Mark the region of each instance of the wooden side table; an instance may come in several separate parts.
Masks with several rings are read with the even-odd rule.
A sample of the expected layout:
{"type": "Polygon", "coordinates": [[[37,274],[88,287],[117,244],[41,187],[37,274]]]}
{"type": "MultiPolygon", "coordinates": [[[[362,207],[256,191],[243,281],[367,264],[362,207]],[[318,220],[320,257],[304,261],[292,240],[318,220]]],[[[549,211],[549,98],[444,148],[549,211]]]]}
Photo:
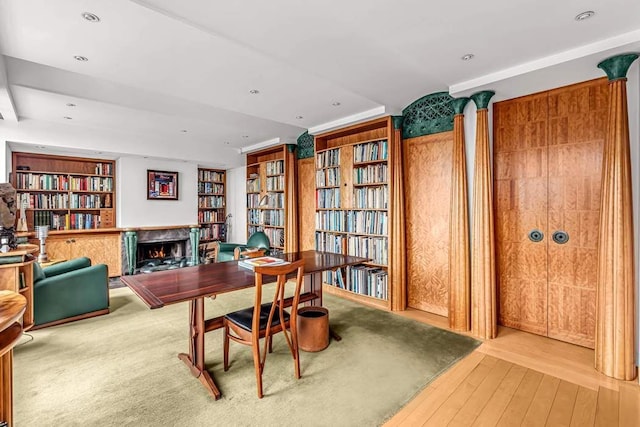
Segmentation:
{"type": "Polygon", "coordinates": [[[0,292],[0,421],[6,422],[9,426],[13,426],[13,348],[23,333],[22,320],[27,305],[27,301],[25,297],[14,292],[4,290],[0,292]]]}

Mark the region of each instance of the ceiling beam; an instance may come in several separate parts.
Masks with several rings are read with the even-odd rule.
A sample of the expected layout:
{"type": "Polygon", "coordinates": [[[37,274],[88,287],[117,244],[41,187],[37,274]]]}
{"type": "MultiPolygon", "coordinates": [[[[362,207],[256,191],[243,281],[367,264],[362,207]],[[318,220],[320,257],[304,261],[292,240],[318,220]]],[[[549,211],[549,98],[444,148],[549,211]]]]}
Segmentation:
{"type": "Polygon", "coordinates": [[[9,85],[6,68],[6,63],[3,55],[0,55],[0,113],[5,120],[16,122],[18,121],[18,115],[9,85]]]}

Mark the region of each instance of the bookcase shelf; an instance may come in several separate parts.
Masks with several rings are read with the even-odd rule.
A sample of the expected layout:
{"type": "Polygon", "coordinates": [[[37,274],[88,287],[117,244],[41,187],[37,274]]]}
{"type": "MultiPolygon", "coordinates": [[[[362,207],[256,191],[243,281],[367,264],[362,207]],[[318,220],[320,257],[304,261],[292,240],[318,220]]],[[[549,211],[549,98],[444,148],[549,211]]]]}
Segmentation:
{"type": "Polygon", "coordinates": [[[18,152],[14,152],[12,156],[13,171],[12,182],[17,191],[18,207],[24,207],[27,230],[34,230],[35,225],[49,225],[51,230],[77,230],[115,227],[116,220],[115,215],[115,162],[111,160],[50,155],[18,152]]]}
{"type": "Polygon", "coordinates": [[[365,304],[388,310],[397,309],[403,305],[394,303],[393,298],[397,293],[392,287],[391,272],[389,268],[392,247],[389,222],[393,207],[390,203],[391,162],[390,153],[391,144],[398,135],[394,131],[391,117],[386,117],[315,136],[316,210],[315,244],[317,250],[370,258],[369,262],[323,274],[324,287],[331,293],[365,304]]]}
{"type": "Polygon", "coordinates": [[[226,241],[226,177],[226,171],[216,169],[198,168],[198,221],[200,228],[200,242],[204,244],[199,246],[201,251],[207,251],[208,247],[206,243],[217,241],[226,241]]]}

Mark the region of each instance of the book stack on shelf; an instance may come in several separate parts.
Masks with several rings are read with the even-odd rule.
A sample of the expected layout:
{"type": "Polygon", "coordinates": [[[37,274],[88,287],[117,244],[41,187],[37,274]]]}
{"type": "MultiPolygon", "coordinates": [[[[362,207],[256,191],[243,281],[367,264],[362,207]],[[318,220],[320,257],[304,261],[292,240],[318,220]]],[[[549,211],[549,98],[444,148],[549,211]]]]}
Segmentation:
{"type": "Polygon", "coordinates": [[[340,295],[382,308],[391,309],[388,266],[389,262],[389,219],[391,210],[389,184],[390,169],[389,164],[389,138],[393,131],[390,118],[382,118],[360,125],[315,136],[316,160],[316,223],[315,244],[317,250],[369,258],[370,262],[323,273],[323,282],[340,295]]]}
{"type": "Polygon", "coordinates": [[[226,215],[226,201],[225,196],[226,176],[226,172],[221,170],[198,168],[198,222],[200,226],[200,241],[204,244],[214,241],[226,241],[226,229],[225,225],[226,215]]]}

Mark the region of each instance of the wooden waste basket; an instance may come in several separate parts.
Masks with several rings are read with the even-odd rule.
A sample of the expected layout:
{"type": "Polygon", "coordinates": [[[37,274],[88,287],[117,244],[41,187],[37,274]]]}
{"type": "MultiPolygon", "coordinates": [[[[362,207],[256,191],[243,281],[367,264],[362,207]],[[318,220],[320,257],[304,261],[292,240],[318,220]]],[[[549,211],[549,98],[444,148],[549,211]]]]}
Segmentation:
{"type": "Polygon", "coordinates": [[[329,318],[327,308],[316,306],[308,306],[299,309],[297,319],[297,331],[299,348],[304,351],[311,352],[315,352],[323,350],[329,345],[329,318]]]}

